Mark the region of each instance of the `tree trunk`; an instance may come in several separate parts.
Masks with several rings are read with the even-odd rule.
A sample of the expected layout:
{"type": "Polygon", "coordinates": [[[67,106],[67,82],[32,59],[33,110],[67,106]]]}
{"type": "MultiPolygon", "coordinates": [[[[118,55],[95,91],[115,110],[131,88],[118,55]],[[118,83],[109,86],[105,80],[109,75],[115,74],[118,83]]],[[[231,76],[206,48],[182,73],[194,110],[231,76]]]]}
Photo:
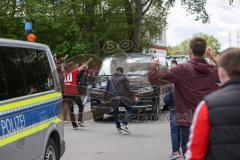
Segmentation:
{"type": "Polygon", "coordinates": [[[133,9],[131,2],[128,0],[124,0],[124,4],[125,12],[126,17],[129,30],[128,32],[129,38],[133,43],[133,48],[129,50],[131,51],[129,52],[139,52],[140,39],[141,23],[143,17],[142,10],[142,0],[135,0],[135,8],[133,9]]]}
{"type": "Polygon", "coordinates": [[[92,44],[93,40],[93,35],[94,19],[96,3],[94,0],[87,0],[85,4],[84,12],[85,16],[84,30],[85,38],[88,48],[88,50],[91,54],[92,53],[94,52],[94,48],[92,44]]]}
{"type": "Polygon", "coordinates": [[[133,34],[134,18],[132,6],[131,2],[128,0],[124,0],[124,4],[125,12],[126,19],[128,26],[128,34],[129,40],[132,40],[133,34]]]}
{"type": "Polygon", "coordinates": [[[139,52],[140,40],[140,38],[141,24],[143,16],[142,11],[142,0],[135,0],[136,6],[136,10],[135,14],[136,14],[134,26],[133,38],[132,39],[134,45],[133,46],[133,52],[136,53],[134,52],[139,52]]]}

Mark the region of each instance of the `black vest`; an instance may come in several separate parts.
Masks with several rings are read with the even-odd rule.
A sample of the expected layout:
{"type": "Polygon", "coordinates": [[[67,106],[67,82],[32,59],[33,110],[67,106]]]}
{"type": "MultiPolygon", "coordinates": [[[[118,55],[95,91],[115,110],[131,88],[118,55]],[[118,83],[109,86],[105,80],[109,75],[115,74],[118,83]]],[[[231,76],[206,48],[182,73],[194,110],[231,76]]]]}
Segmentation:
{"type": "Polygon", "coordinates": [[[210,132],[209,147],[208,154],[206,160],[240,160],[240,81],[231,81],[226,84],[222,89],[206,97],[205,100],[208,106],[209,117],[210,121],[211,128],[210,132]]]}

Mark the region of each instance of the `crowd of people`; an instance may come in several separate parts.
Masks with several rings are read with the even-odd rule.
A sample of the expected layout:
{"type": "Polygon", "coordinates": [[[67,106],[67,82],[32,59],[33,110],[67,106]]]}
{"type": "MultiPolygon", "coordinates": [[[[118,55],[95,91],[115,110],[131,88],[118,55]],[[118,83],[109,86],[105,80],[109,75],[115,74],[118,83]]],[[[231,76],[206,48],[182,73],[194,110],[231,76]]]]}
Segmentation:
{"type": "MultiPolygon", "coordinates": [[[[239,99],[240,91],[240,49],[236,48],[230,48],[222,52],[219,57],[216,57],[211,49],[207,47],[207,43],[203,38],[196,37],[191,40],[189,47],[189,52],[190,62],[183,64],[177,64],[177,60],[173,60],[170,70],[164,71],[160,71],[159,62],[155,60],[150,64],[150,69],[148,75],[149,82],[153,85],[163,85],[170,84],[170,90],[164,99],[165,103],[169,106],[170,112],[170,125],[171,131],[172,153],[169,158],[172,160],[182,158],[189,160],[202,160],[206,159],[229,160],[240,160],[240,152],[237,151],[240,149],[240,103],[239,99]],[[209,64],[205,59],[206,55],[214,64],[209,64]]],[[[84,106],[82,100],[83,95],[81,86],[85,86],[83,77],[88,68],[88,62],[84,63],[80,66],[77,64],[70,69],[66,70],[66,56],[61,59],[55,58],[55,63],[61,68],[57,69],[59,73],[65,100],[65,121],[68,108],[70,111],[70,117],[74,129],[84,126],[82,116],[84,106]],[[73,102],[76,103],[79,109],[78,122],[75,121],[73,102]]],[[[114,114],[117,129],[119,133],[125,132],[130,133],[127,126],[131,112],[131,106],[138,101],[137,96],[130,89],[129,81],[124,74],[124,68],[119,66],[111,79],[107,80],[106,93],[111,95],[115,99],[114,114]],[[118,115],[119,111],[117,107],[122,106],[127,110],[125,117],[124,126],[121,126],[118,115]]]]}
{"type": "Polygon", "coordinates": [[[169,158],[173,160],[182,157],[188,160],[203,160],[207,159],[218,160],[236,160],[240,159],[240,153],[238,152],[240,145],[240,120],[239,116],[240,110],[240,103],[239,99],[240,91],[240,49],[236,48],[230,48],[220,53],[220,57],[215,58],[211,49],[207,48],[207,44],[204,39],[196,37],[191,40],[189,50],[190,61],[185,64],[180,64],[173,67],[170,70],[162,72],[157,66],[158,62],[154,61],[148,75],[149,81],[153,84],[157,85],[174,84],[173,88],[165,98],[165,102],[169,104],[170,108],[170,118],[172,146],[172,154],[169,158]],[[204,58],[204,56],[208,56],[212,61],[214,65],[208,63],[204,58]]]}

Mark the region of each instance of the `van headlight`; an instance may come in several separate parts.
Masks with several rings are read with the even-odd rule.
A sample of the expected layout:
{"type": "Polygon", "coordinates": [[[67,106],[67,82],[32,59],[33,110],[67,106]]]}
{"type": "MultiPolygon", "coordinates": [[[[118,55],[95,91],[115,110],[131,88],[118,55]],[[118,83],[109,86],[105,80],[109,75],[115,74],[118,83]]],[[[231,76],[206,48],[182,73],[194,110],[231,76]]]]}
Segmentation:
{"type": "Polygon", "coordinates": [[[153,92],[153,88],[150,86],[148,87],[143,87],[138,89],[138,93],[148,93],[153,92]]]}

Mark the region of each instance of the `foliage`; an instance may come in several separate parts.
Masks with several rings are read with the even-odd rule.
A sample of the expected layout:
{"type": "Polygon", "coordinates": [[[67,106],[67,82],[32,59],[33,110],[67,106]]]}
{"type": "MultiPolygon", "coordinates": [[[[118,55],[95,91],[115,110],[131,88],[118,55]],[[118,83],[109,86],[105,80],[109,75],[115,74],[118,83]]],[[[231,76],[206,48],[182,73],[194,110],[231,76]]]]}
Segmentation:
{"type": "Polygon", "coordinates": [[[175,55],[184,54],[182,55],[188,54],[189,46],[190,39],[187,39],[183,41],[178,44],[179,45],[173,46],[174,47],[169,46],[167,51],[168,53],[168,55],[175,55]]]}
{"type": "MultiPolygon", "coordinates": [[[[183,41],[177,45],[173,47],[168,47],[168,53],[169,55],[184,54],[188,54],[190,39],[187,39],[183,41]]],[[[193,37],[201,37],[206,40],[208,46],[206,47],[212,48],[215,53],[219,53],[219,51],[221,47],[219,42],[214,36],[210,35],[203,34],[201,33],[196,33],[198,34],[194,34],[193,37]]]]}
{"type": "MultiPolygon", "coordinates": [[[[139,51],[143,48],[154,42],[155,39],[158,38],[162,31],[166,26],[166,21],[169,11],[175,5],[175,0],[0,0],[0,37],[7,38],[25,40],[26,36],[24,33],[24,22],[29,21],[33,23],[33,31],[37,36],[37,42],[49,45],[52,51],[58,54],[68,54],[71,56],[88,53],[97,55],[103,57],[113,53],[114,52],[106,52],[103,49],[104,44],[109,41],[119,43],[124,40],[130,40],[134,45],[135,49],[128,48],[127,51],[139,51]]],[[[189,0],[181,0],[183,6],[189,14],[195,14],[196,20],[200,20],[205,23],[209,20],[209,18],[205,9],[206,0],[193,1],[189,0]]]]}

